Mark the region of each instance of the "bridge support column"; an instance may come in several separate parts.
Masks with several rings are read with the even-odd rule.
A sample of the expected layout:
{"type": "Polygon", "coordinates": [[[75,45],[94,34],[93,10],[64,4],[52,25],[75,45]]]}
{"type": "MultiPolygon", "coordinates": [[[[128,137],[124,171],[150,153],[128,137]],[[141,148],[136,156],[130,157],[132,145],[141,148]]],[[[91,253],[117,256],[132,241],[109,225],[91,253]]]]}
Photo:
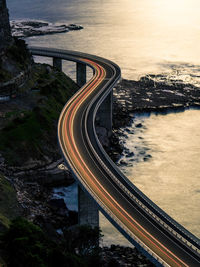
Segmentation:
{"type": "Polygon", "coordinates": [[[77,83],[81,88],[86,82],[86,64],[84,64],[77,62],[76,67],[76,79],[77,83]]]}
{"type": "Polygon", "coordinates": [[[107,132],[112,132],[112,121],[113,97],[113,91],[111,91],[105,99],[99,108],[97,116],[98,116],[99,120],[99,125],[107,129],[109,131],[107,132]]]}
{"type": "Polygon", "coordinates": [[[80,188],[80,186],[78,186],[78,211],[79,221],[79,225],[85,225],[85,224],[89,225],[93,227],[99,227],[99,211],[97,205],[93,199],[80,188]]]}
{"type": "Polygon", "coordinates": [[[62,71],[62,59],[60,58],[53,57],[53,67],[59,69],[57,70],[62,71]]]}

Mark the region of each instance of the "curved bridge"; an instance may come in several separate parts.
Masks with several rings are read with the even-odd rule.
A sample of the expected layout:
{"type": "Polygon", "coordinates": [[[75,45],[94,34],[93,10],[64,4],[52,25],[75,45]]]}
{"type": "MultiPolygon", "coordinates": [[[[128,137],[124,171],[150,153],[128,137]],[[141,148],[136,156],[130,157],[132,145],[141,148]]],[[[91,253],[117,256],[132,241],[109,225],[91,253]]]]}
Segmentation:
{"type": "Polygon", "coordinates": [[[123,175],[109,158],[103,149],[97,137],[95,130],[95,116],[98,108],[120,78],[120,68],[114,63],[99,57],[82,53],[70,51],[35,47],[29,47],[33,55],[52,57],[83,63],[91,67],[94,71],[93,77],[67,102],[60,115],[58,126],[58,139],[65,161],[71,169],[82,188],[95,200],[103,214],[115,225],[120,232],[144,254],[157,266],[200,266],[200,243],[198,239],[175,221],[149,199],[123,175]]]}

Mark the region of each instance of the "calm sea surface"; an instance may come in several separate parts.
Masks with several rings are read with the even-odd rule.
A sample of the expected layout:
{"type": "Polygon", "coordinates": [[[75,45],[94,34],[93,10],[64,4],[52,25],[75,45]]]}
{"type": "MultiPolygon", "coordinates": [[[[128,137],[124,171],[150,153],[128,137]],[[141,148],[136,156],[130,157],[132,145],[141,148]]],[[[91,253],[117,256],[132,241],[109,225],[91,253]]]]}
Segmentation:
{"type": "MultiPolygon", "coordinates": [[[[96,54],[111,59],[121,67],[123,77],[129,79],[137,79],[148,73],[167,73],[169,76],[199,85],[200,73],[200,55],[199,51],[200,37],[200,18],[199,14],[200,0],[72,0],[19,0],[7,0],[11,19],[33,19],[44,20],[55,23],[75,23],[83,26],[84,30],[67,33],[28,38],[27,42],[32,45],[70,49],[96,54]]],[[[142,140],[152,157],[147,161],[138,160],[123,170],[132,181],[160,206],[188,229],[200,237],[200,214],[199,210],[200,202],[200,134],[200,111],[193,110],[182,113],[136,118],[142,121],[144,126],[139,133],[127,136],[126,145],[132,150],[137,142],[142,140]]],[[[116,241],[125,244],[122,238],[115,233],[102,216],[102,226],[110,243],[116,241]]],[[[73,65],[65,65],[64,69],[74,78],[73,65]]]]}

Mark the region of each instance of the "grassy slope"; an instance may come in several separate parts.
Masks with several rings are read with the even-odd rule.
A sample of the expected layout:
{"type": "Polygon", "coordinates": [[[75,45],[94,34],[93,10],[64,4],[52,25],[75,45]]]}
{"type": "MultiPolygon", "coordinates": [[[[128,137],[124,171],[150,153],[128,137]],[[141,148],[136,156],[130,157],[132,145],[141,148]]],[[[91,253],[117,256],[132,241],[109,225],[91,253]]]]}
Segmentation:
{"type": "Polygon", "coordinates": [[[6,180],[4,176],[0,173],[0,229],[6,227],[4,228],[8,228],[9,224],[11,219],[15,218],[15,217],[20,215],[20,209],[17,202],[16,193],[13,187],[8,180],[6,180]]]}
{"type": "MultiPolygon", "coordinates": [[[[64,73],[53,71],[45,65],[35,64],[32,73],[31,77],[21,92],[24,97],[21,102],[14,101],[10,106],[10,110],[6,112],[4,120],[0,126],[0,152],[5,158],[7,164],[21,166],[27,161],[31,159],[36,159],[43,160],[47,157],[54,158],[58,157],[59,151],[57,143],[57,123],[61,110],[66,102],[74,93],[79,87],[69,78],[64,73]]],[[[17,201],[16,191],[6,178],[0,172],[0,232],[9,227],[10,220],[20,215],[21,211],[17,201]]],[[[0,266],[5,266],[3,262],[0,255],[0,266]]]]}
{"type": "Polygon", "coordinates": [[[33,88],[29,92],[27,99],[25,97],[26,106],[20,105],[15,109],[5,114],[6,122],[5,126],[0,129],[0,151],[10,165],[20,165],[30,159],[38,159],[43,160],[47,157],[54,158],[58,157],[57,134],[57,123],[59,115],[65,103],[74,93],[78,88],[74,82],[64,74],[60,72],[48,70],[47,65],[35,65],[33,74],[28,84],[23,90],[27,91],[27,88],[33,88]],[[27,109],[27,102],[30,101],[30,105],[27,109]]]}

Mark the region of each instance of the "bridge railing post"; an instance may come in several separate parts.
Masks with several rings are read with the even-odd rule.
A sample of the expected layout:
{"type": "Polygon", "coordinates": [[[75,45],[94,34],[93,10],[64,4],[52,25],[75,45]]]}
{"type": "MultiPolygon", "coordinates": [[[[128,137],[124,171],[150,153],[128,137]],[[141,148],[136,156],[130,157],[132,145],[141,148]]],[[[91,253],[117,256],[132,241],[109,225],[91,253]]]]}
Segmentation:
{"type": "Polygon", "coordinates": [[[86,82],[86,64],[81,63],[77,62],[76,65],[76,79],[77,83],[81,88],[86,82]]]}
{"type": "Polygon", "coordinates": [[[79,225],[89,225],[93,227],[99,227],[99,210],[97,205],[93,199],[86,193],[82,190],[80,186],[78,186],[78,211],[79,225]]]}
{"type": "Polygon", "coordinates": [[[59,69],[57,70],[62,71],[62,59],[60,58],[53,57],[53,67],[59,69]]]}

